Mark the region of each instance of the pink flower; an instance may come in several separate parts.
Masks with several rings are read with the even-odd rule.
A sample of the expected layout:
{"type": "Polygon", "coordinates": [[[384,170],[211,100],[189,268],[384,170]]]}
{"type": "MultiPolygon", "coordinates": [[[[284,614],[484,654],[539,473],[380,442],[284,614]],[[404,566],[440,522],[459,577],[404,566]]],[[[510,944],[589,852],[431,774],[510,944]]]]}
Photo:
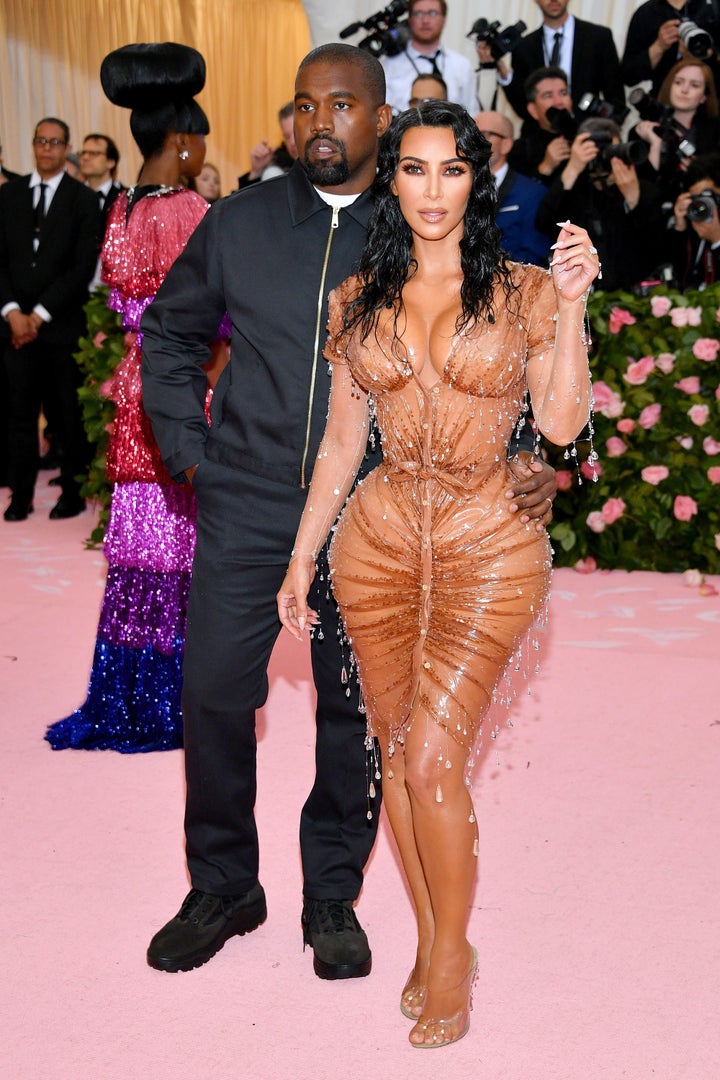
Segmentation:
{"type": "Polygon", "coordinates": [[[675,307],[670,311],[670,316],[673,326],[678,327],[682,327],[687,325],[687,309],[683,307],[675,307]]]}
{"type": "Polygon", "coordinates": [[[618,431],[624,434],[630,434],[635,430],[636,424],[634,420],[630,418],[626,418],[619,420],[616,426],[618,431]]]}
{"type": "Polygon", "coordinates": [[[624,380],[632,385],[641,385],[645,383],[649,374],[655,369],[655,362],[653,356],[646,356],[629,365],[627,370],[623,376],[624,380]]]}
{"type": "Polygon", "coordinates": [[[707,422],[709,415],[709,406],[696,404],[688,410],[688,415],[693,423],[698,426],[702,426],[707,422]]]}
{"type": "Polygon", "coordinates": [[[644,481],[653,485],[657,485],[669,476],[669,471],[667,467],[659,465],[645,467],[641,472],[641,476],[644,481]]]}
{"type": "Polygon", "coordinates": [[[588,556],[588,558],[578,560],[574,566],[575,571],[579,573],[586,574],[593,573],[597,568],[596,560],[592,556],[588,556]]]}
{"type": "Polygon", "coordinates": [[[680,390],[688,394],[698,394],[700,391],[700,379],[696,376],[690,376],[680,380],[674,384],[675,388],[680,390]]]}
{"type": "Polygon", "coordinates": [[[100,348],[103,342],[108,336],[102,331],[98,331],[93,340],[93,344],[96,348],[100,348]]]}
{"type": "Polygon", "coordinates": [[[558,490],[565,491],[570,489],[572,485],[572,472],[568,470],[557,470],[555,476],[558,490]]]}
{"type": "Polygon", "coordinates": [[[707,471],[707,476],[711,483],[716,484],[720,484],[720,466],[711,466],[707,471]]]}
{"type": "Polygon", "coordinates": [[[689,307],[686,309],[687,313],[687,325],[695,327],[700,325],[702,318],[702,309],[699,305],[698,307],[689,307]]]}
{"type": "Polygon", "coordinates": [[[683,449],[688,450],[692,449],[694,442],[693,438],[689,436],[681,437],[683,436],[676,436],[676,440],[683,449]]]}
{"type": "Polygon", "coordinates": [[[713,438],[708,436],[703,441],[703,449],[706,455],[713,456],[720,453],[720,443],[713,438]]]}
{"type": "Polygon", "coordinates": [[[601,413],[609,418],[614,418],[620,416],[624,409],[624,403],[617,393],[601,381],[593,383],[593,398],[595,411],[601,413]]]}
{"type": "Polygon", "coordinates": [[[586,518],[586,523],[589,529],[595,533],[599,533],[603,532],[607,524],[600,511],[591,511],[586,518]]]}
{"type": "Polygon", "coordinates": [[[609,318],[609,328],[611,333],[615,334],[619,332],[624,325],[632,325],[636,323],[636,318],[630,314],[627,310],[616,306],[612,308],[609,318]]]}
{"type": "Polygon", "coordinates": [[[672,307],[672,302],[668,297],[662,296],[653,296],[651,299],[651,312],[654,317],[662,317],[668,314],[668,313],[672,307]]]}
{"type": "Polygon", "coordinates": [[[621,498],[610,498],[605,503],[601,509],[601,515],[606,524],[612,524],[620,518],[626,508],[626,504],[621,498]]]}
{"type": "Polygon", "coordinates": [[[697,504],[693,498],[683,495],[677,495],[674,501],[673,512],[677,520],[687,522],[698,512],[697,504]]]}
{"type": "Polygon", "coordinates": [[[606,449],[609,457],[618,457],[625,453],[628,447],[622,439],[616,436],[612,436],[606,440],[606,449]]]}
{"type": "Polygon", "coordinates": [[[720,350],[720,340],[709,338],[698,338],[693,345],[692,350],[693,354],[697,359],[705,361],[714,361],[717,357],[720,350]]]}
{"type": "Polygon", "coordinates": [[[661,404],[654,403],[645,407],[641,412],[638,421],[640,426],[647,430],[653,427],[659,420],[661,413],[661,404]]]}
{"type": "Polygon", "coordinates": [[[110,398],[112,393],[113,387],[113,382],[111,377],[99,386],[98,391],[101,397],[110,398]]]}
{"type": "Polygon", "coordinates": [[[704,581],[704,575],[696,568],[689,568],[683,572],[683,576],[684,584],[689,587],[699,587],[704,581]]]}
{"type": "Polygon", "coordinates": [[[675,354],[669,353],[660,353],[656,359],[656,366],[665,374],[671,373],[674,367],[675,361],[675,354]]]}
{"type": "Polygon", "coordinates": [[[593,463],[585,461],[581,464],[580,469],[581,475],[588,480],[593,481],[602,475],[603,469],[597,461],[593,463]]]}

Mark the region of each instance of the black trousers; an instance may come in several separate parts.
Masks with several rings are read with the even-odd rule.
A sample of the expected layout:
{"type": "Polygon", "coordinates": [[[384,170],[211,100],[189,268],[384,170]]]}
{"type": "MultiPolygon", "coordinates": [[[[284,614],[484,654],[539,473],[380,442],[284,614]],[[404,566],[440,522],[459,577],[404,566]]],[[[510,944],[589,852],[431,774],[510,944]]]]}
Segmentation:
{"type": "Polygon", "coordinates": [[[54,403],[53,422],[56,428],[54,433],[62,444],[64,453],[61,469],[62,495],[78,497],[80,485],[76,477],[85,473],[90,459],[90,449],[84,430],[78,392],[82,379],[80,370],[72,355],[75,345],[48,344],[39,338],[18,349],[7,344],[4,354],[8,396],[9,484],[15,497],[28,503],[32,500],[39,464],[39,416],[43,400],[51,398],[54,403]]]}
{"type": "MultiPolygon", "coordinates": [[[[184,666],[183,707],[187,795],[185,825],[187,859],[193,886],[216,895],[246,892],[258,879],[258,839],[254,815],[256,791],[256,747],[255,714],[267,698],[267,665],[280,628],[275,597],[283,580],[307,492],[204,460],[193,477],[198,503],[197,544],[190,592],[184,666]]],[[[316,778],[301,815],[300,837],[305,897],[315,899],[356,899],[362,885],[363,870],[375,839],[380,799],[379,782],[372,818],[368,819],[365,734],[365,721],[358,709],[358,690],[353,684],[349,698],[341,678],[343,658],[337,631],[338,619],[334,603],[326,601],[327,581],[318,581],[313,603],[323,618],[322,641],[316,632],[312,645],[313,674],[317,693],[316,778]]]]}

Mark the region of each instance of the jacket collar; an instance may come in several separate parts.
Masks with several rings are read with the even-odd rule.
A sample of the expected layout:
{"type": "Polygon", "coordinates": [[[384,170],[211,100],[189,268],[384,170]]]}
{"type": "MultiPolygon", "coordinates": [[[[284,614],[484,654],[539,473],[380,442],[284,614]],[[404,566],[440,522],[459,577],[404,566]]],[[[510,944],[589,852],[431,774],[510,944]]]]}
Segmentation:
{"type": "MultiPolygon", "coordinates": [[[[287,175],[287,187],[292,227],[297,226],[315,214],[328,208],[328,204],[324,202],[308,179],[303,167],[296,161],[287,175]]],[[[367,226],[374,205],[369,188],[352,203],[341,211],[348,214],[364,228],[367,226]]]]}

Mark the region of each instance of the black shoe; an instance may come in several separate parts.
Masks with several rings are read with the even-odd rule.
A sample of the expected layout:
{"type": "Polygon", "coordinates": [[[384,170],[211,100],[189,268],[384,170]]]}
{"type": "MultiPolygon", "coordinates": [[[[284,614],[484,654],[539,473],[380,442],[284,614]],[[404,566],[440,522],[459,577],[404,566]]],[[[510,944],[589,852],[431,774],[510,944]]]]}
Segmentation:
{"type": "Polygon", "coordinates": [[[32,513],[34,508],[31,502],[27,502],[13,497],[9,505],[4,512],[4,520],[10,522],[17,522],[26,520],[29,514],[32,513]]]}
{"type": "Polygon", "coordinates": [[[85,500],[77,496],[73,497],[62,495],[50,512],[48,517],[52,520],[56,520],[65,519],[77,516],[85,510],[85,500]]]}
{"type": "Polygon", "coordinates": [[[147,962],[152,968],[168,972],[189,971],[203,964],[219,951],[230,937],[247,933],[257,928],[267,917],[266,898],[262,886],[258,883],[248,892],[238,896],[218,896],[193,889],[186,897],[179,913],[164,926],[152,939],[147,951],[147,962]]]}
{"type": "Polygon", "coordinates": [[[305,899],[302,915],[303,939],[304,946],[310,945],[314,952],[314,969],[318,977],[329,980],[363,977],[370,973],[372,961],[371,953],[366,935],[358,921],[351,901],[337,900],[315,900],[305,899]]]}

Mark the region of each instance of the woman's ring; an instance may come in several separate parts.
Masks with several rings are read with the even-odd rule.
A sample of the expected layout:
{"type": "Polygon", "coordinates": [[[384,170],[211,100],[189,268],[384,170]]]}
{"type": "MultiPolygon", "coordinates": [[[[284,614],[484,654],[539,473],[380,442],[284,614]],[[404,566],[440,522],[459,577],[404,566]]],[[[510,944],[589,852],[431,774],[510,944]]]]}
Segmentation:
{"type": "Polygon", "coordinates": [[[550,505],[551,509],[553,504],[552,502],[552,499],[548,497],[546,497],[545,501],[547,501],[550,505]]]}
{"type": "Polygon", "coordinates": [[[590,255],[596,255],[598,250],[595,246],[591,245],[588,249],[590,255]]]}

